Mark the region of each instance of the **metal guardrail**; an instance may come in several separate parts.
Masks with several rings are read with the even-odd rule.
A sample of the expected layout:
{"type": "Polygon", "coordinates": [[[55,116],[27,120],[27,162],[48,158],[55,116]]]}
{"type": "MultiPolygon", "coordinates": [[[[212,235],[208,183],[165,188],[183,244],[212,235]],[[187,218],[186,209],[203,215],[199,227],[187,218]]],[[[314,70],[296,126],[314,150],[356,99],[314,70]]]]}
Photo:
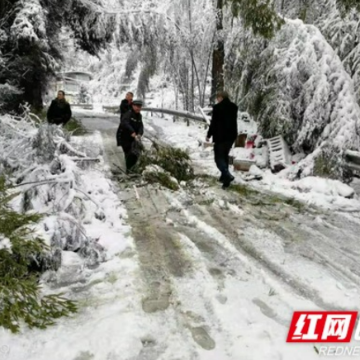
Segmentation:
{"type": "Polygon", "coordinates": [[[120,106],[102,106],[102,108],[105,112],[120,113],[120,106]]]}
{"type": "Polygon", "coordinates": [[[69,105],[73,108],[80,108],[88,110],[93,110],[94,106],[93,108],[93,104],[71,104],[69,105]]]}
{"type": "Polygon", "coordinates": [[[195,114],[188,112],[179,111],[175,110],[158,108],[145,107],[141,109],[143,110],[142,111],[152,112],[159,113],[176,116],[203,122],[207,122],[204,116],[195,114]]]}
{"type": "MultiPolygon", "coordinates": [[[[173,110],[169,109],[157,108],[147,107],[143,107],[141,111],[155,113],[160,113],[184,118],[203,122],[208,123],[208,119],[207,119],[205,114],[201,115],[195,114],[189,112],[173,110]]],[[[103,106],[103,110],[107,112],[119,113],[119,106],[103,106]]]]}

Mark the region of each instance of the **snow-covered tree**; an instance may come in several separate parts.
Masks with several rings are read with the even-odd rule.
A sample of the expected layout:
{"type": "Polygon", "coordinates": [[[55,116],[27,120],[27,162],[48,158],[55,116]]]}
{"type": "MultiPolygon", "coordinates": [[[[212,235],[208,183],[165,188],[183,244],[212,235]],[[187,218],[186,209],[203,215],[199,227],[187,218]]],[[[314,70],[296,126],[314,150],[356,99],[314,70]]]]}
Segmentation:
{"type": "Polygon", "coordinates": [[[283,23],[283,19],[279,15],[274,9],[272,1],[268,0],[226,0],[231,6],[232,13],[241,18],[243,25],[246,29],[251,29],[254,35],[260,35],[265,38],[272,38],[276,32],[280,28],[283,23]]]}
{"type": "MultiPolygon", "coordinates": [[[[334,171],[340,178],[343,174],[341,167],[342,155],[346,149],[358,148],[360,144],[360,109],[356,101],[352,80],[345,70],[339,58],[317,28],[311,25],[306,25],[300,20],[288,20],[272,41],[268,42],[260,39],[254,39],[246,30],[241,34],[235,33],[233,39],[234,43],[229,42],[229,56],[227,66],[227,82],[243,110],[248,110],[258,122],[262,135],[267,138],[282,134],[295,151],[303,151],[308,154],[315,152],[316,157],[326,156],[332,158],[337,165],[334,171]]],[[[310,174],[314,168],[314,162],[307,162],[303,174],[310,174]]]]}
{"type": "Polygon", "coordinates": [[[0,13],[0,56],[2,60],[2,65],[0,71],[0,84],[7,84],[23,91],[12,104],[15,109],[21,101],[25,101],[37,108],[42,108],[42,95],[48,79],[56,70],[62,57],[59,37],[62,27],[66,25],[80,47],[91,54],[95,54],[111,39],[114,28],[114,20],[112,16],[99,12],[100,1],[72,0],[58,2],[46,0],[30,0],[24,1],[19,0],[1,2],[0,13]]]}
{"type": "MultiPolygon", "coordinates": [[[[357,147],[359,110],[355,100],[360,101],[360,52],[358,48],[358,29],[360,16],[355,2],[336,0],[323,0],[312,2],[307,0],[241,1],[200,1],[182,0],[174,8],[173,1],[148,0],[131,7],[129,1],[125,0],[109,13],[117,14],[117,36],[112,46],[100,62],[93,62],[91,69],[99,73],[97,86],[106,88],[107,93],[120,94],[122,84],[138,79],[137,87],[138,95],[145,96],[150,85],[152,77],[156,75],[158,88],[174,89],[175,105],[191,111],[199,104],[204,105],[214,89],[222,86],[221,78],[211,87],[211,78],[216,78],[224,70],[225,77],[224,86],[243,110],[249,111],[258,122],[260,130],[265,137],[282,134],[295,151],[303,151],[309,154],[318,149],[317,158],[328,155],[337,161],[336,176],[342,176],[341,157],[346,147],[357,147]],[[221,55],[218,62],[213,59],[217,52],[221,55]],[[350,109],[346,117],[341,109],[350,109]],[[225,56],[223,69],[221,56],[225,56]],[[223,42],[225,51],[220,50],[223,42]]],[[[309,171],[314,162],[305,165],[309,171]]]]}

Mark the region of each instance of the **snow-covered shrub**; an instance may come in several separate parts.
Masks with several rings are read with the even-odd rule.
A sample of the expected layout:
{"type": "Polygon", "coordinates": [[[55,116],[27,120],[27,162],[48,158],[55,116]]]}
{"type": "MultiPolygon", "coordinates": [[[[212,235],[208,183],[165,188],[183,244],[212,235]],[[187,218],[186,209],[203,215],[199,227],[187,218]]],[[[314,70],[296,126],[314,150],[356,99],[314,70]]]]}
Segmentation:
{"type": "MultiPolygon", "coordinates": [[[[79,160],[83,162],[88,158],[85,153],[78,150],[69,143],[69,135],[58,126],[46,124],[37,125],[28,114],[24,119],[7,116],[0,117],[0,174],[5,171],[11,175],[21,192],[21,201],[19,201],[19,210],[25,213],[29,211],[48,215],[44,220],[44,228],[51,250],[48,263],[53,259],[54,265],[59,262],[58,250],[75,251],[84,256],[85,263],[93,267],[104,259],[103,250],[94,239],[89,239],[86,235],[81,223],[94,217],[98,217],[103,213],[101,207],[93,202],[89,194],[82,192],[83,187],[81,176],[82,170],[75,164],[79,160]]],[[[58,266],[48,266],[52,268],[58,266]]]]}
{"type": "Polygon", "coordinates": [[[169,173],[165,171],[161,167],[157,166],[148,166],[142,174],[144,179],[149,183],[154,183],[159,184],[164,187],[175,191],[179,190],[179,185],[176,179],[172,177],[169,173]]]}
{"type": "MultiPolygon", "coordinates": [[[[149,165],[156,166],[164,170],[168,174],[179,182],[193,180],[194,178],[194,172],[189,154],[187,152],[180,149],[169,146],[162,146],[154,142],[151,149],[141,154],[137,167],[140,172],[146,171],[149,165]]],[[[159,173],[162,171],[151,171],[151,173],[159,173]]],[[[163,175],[159,175],[164,179],[163,175]]]]}
{"type": "Polygon", "coordinates": [[[9,204],[16,194],[11,195],[3,177],[0,177],[0,184],[0,325],[14,332],[18,332],[23,321],[30,327],[44,328],[52,324],[54,320],[62,316],[67,316],[76,311],[76,305],[71,301],[65,299],[58,295],[41,295],[38,279],[41,273],[43,264],[48,258],[48,250],[45,242],[34,234],[33,226],[40,222],[40,216],[32,214],[20,214],[11,209],[9,204]]]}
{"type": "Polygon", "coordinates": [[[89,91],[87,87],[83,84],[81,84],[79,94],[78,92],[77,98],[77,102],[80,104],[85,104],[89,103],[90,99],[89,91]]]}

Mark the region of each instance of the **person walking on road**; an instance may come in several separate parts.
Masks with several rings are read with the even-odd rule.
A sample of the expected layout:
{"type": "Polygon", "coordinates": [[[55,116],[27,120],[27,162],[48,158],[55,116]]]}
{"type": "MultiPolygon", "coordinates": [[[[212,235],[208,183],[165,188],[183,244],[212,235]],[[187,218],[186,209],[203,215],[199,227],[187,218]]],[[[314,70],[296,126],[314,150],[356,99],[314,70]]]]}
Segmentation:
{"type": "Polygon", "coordinates": [[[120,119],[129,111],[131,110],[131,106],[133,101],[133,94],[132,92],[128,92],[126,95],[125,99],[122,100],[120,106],[120,119]]]}
{"type": "Polygon", "coordinates": [[[224,91],[217,92],[217,103],[213,108],[212,118],[206,140],[209,141],[213,137],[215,163],[221,174],[219,181],[223,183],[223,189],[228,188],[235,177],[229,172],[229,153],[238,135],[237,122],[237,116],[238,108],[234,103],[230,101],[228,93],[224,91]]]}
{"type": "Polygon", "coordinates": [[[65,92],[63,91],[58,91],[57,98],[52,101],[50,106],[47,112],[47,119],[50,124],[61,125],[61,124],[66,125],[66,124],[71,118],[72,114],[70,104],[66,101],[65,96],[65,92]]]}
{"type": "Polygon", "coordinates": [[[131,170],[136,164],[138,160],[139,154],[139,150],[141,146],[140,140],[144,132],[144,126],[143,126],[141,110],[143,103],[141,100],[134,100],[131,106],[131,110],[129,111],[122,117],[120,125],[117,132],[117,146],[121,146],[123,150],[125,155],[126,165],[126,171],[128,175],[131,170]]]}

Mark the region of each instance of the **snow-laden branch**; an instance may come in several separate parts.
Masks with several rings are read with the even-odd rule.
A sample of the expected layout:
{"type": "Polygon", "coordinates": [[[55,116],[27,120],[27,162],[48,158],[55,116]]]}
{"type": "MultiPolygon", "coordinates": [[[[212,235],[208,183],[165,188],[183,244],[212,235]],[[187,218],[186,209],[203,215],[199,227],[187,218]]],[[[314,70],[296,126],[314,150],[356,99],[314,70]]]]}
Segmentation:
{"type": "Polygon", "coordinates": [[[7,175],[10,171],[13,180],[13,193],[20,191],[20,198],[16,201],[19,211],[25,212],[30,211],[53,215],[44,219],[46,226],[49,230],[51,251],[49,257],[55,256],[57,249],[71,251],[78,251],[90,265],[94,265],[103,258],[96,242],[88,238],[82,226],[82,221],[91,218],[103,219],[105,215],[101,205],[83,190],[85,186],[82,181],[82,170],[76,165],[81,161],[82,167],[87,163],[97,161],[100,159],[88,157],[85,151],[79,151],[74,144],[69,143],[69,136],[58,126],[46,124],[36,125],[29,114],[25,114],[25,118],[14,118],[8,115],[0,117],[0,177],[6,168],[7,175]]]}
{"type": "Polygon", "coordinates": [[[246,107],[259,123],[262,135],[267,138],[283,135],[288,143],[297,152],[304,152],[310,155],[299,164],[295,172],[301,169],[303,175],[313,174],[325,167],[333,176],[340,177],[346,176],[342,165],[345,150],[360,147],[360,109],[357,103],[352,81],[339,58],[318,29],[314,26],[305,24],[299,20],[288,20],[272,41],[268,42],[254,38],[246,32],[233,32],[233,44],[229,43],[232,58],[227,65],[227,80],[233,93],[237,93],[238,100],[243,108],[246,107]]]}

